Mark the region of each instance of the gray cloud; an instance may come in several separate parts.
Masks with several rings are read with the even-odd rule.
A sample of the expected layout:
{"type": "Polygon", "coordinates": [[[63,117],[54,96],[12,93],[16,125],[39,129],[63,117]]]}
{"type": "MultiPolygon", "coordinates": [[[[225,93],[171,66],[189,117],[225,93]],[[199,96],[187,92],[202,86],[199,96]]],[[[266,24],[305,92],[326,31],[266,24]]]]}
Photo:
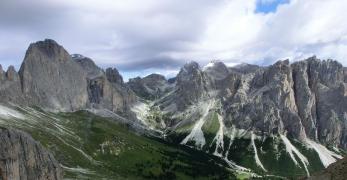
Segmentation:
{"type": "Polygon", "coordinates": [[[33,0],[29,1],[19,0],[1,0],[0,5],[0,63],[6,66],[10,64],[19,65],[23,58],[27,46],[32,42],[48,38],[54,39],[61,44],[71,53],[79,53],[92,58],[101,66],[114,66],[125,73],[129,72],[128,76],[139,74],[143,75],[151,70],[161,72],[165,74],[174,74],[185,61],[194,60],[203,65],[212,59],[220,59],[231,64],[241,62],[263,64],[267,65],[279,59],[289,58],[296,60],[315,54],[323,58],[334,58],[347,65],[347,24],[344,19],[347,3],[337,0],[307,0],[303,1],[293,0],[288,4],[279,5],[276,12],[267,14],[255,13],[256,5],[258,0],[188,0],[129,0],[125,1],[111,0],[33,0]]]}

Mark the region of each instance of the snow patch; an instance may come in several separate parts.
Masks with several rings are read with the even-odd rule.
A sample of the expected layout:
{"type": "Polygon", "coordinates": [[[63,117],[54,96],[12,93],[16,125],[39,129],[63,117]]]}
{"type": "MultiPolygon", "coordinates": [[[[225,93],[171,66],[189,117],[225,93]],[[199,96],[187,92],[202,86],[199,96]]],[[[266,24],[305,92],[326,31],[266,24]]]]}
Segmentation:
{"type": "Polygon", "coordinates": [[[255,137],[255,135],[252,131],[251,136],[251,143],[253,147],[254,151],[254,154],[256,162],[257,165],[266,172],[268,171],[264,168],[264,167],[259,158],[258,155],[257,149],[254,141],[255,137]]]}
{"type": "Polygon", "coordinates": [[[217,156],[222,156],[222,152],[224,151],[224,139],[223,141],[224,133],[224,125],[222,117],[217,113],[217,117],[219,122],[219,129],[211,144],[211,147],[213,143],[216,142],[216,146],[215,150],[213,154],[217,156]],[[218,149],[222,149],[221,153],[218,152],[218,149]]]}
{"type": "Polygon", "coordinates": [[[203,67],[203,71],[207,70],[209,68],[214,66],[214,62],[209,62],[208,64],[203,67]]]}
{"type": "Polygon", "coordinates": [[[61,164],[60,164],[63,169],[67,171],[80,173],[85,174],[95,174],[95,172],[90,170],[79,167],[75,168],[68,167],[61,164]]]}
{"type": "Polygon", "coordinates": [[[23,119],[25,118],[24,115],[17,111],[7,107],[0,105],[0,117],[8,119],[8,118],[12,118],[23,119]]]}
{"type": "Polygon", "coordinates": [[[300,164],[297,161],[294,155],[295,153],[300,160],[304,166],[306,172],[309,177],[310,175],[307,167],[309,164],[309,162],[305,156],[298,150],[297,150],[295,146],[291,144],[291,143],[287,137],[283,135],[280,135],[280,137],[285,145],[286,149],[286,150],[289,154],[292,160],[294,161],[295,165],[299,166],[301,168],[300,164]]]}
{"type": "Polygon", "coordinates": [[[321,161],[324,166],[324,167],[328,167],[331,164],[335,162],[336,162],[336,158],[340,159],[344,158],[336,153],[329,150],[324,146],[316,142],[309,139],[305,139],[305,141],[306,145],[310,148],[313,148],[318,154],[321,161]]]}
{"type": "Polygon", "coordinates": [[[236,163],[232,161],[227,159],[227,157],[223,158],[223,159],[228,165],[234,169],[241,171],[251,172],[251,170],[242,166],[237,165],[236,163]]]}

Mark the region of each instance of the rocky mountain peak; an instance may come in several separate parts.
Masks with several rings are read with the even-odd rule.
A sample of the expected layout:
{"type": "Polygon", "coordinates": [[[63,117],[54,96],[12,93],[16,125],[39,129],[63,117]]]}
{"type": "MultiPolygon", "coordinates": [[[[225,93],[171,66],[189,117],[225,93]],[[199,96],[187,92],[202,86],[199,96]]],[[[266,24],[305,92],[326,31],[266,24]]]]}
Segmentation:
{"type": "Polygon", "coordinates": [[[50,109],[67,111],[72,110],[79,109],[85,106],[88,100],[86,78],[86,74],[80,66],[74,61],[72,59],[68,52],[61,46],[52,40],[46,39],[46,40],[37,42],[30,45],[27,51],[23,62],[19,71],[24,95],[28,98],[27,102],[30,104],[44,107],[50,109]]]}
{"type": "Polygon", "coordinates": [[[27,51],[27,54],[39,53],[53,59],[50,60],[68,60],[70,56],[65,49],[61,46],[55,41],[51,39],[46,39],[43,41],[39,41],[30,45],[27,51]],[[55,59],[51,57],[60,57],[59,59],[55,59]]]}
{"type": "Polygon", "coordinates": [[[75,55],[71,55],[72,59],[75,61],[84,69],[88,76],[88,78],[92,78],[100,76],[104,74],[103,70],[97,66],[93,60],[92,59],[79,54],[73,54],[75,55]]]}
{"type": "Polygon", "coordinates": [[[123,78],[122,77],[119,72],[116,68],[107,68],[106,71],[106,76],[108,80],[112,83],[124,84],[123,78]]]}
{"type": "Polygon", "coordinates": [[[177,82],[185,81],[189,81],[193,80],[202,76],[202,71],[198,63],[194,61],[193,61],[186,63],[181,69],[177,76],[177,82]]]}
{"type": "Polygon", "coordinates": [[[166,80],[165,76],[161,75],[162,74],[158,74],[152,73],[154,74],[151,74],[143,78],[146,79],[156,81],[166,81],[166,80]]]}
{"type": "Polygon", "coordinates": [[[227,67],[223,62],[217,61],[212,61],[203,68],[204,72],[208,75],[213,79],[220,80],[226,78],[226,77],[229,73],[229,71],[227,67]]]}
{"type": "Polygon", "coordinates": [[[7,72],[6,70],[6,74],[7,80],[11,81],[15,81],[19,80],[19,76],[14,67],[15,66],[9,66],[7,72]]]}
{"type": "Polygon", "coordinates": [[[228,67],[229,71],[237,72],[240,73],[244,74],[253,73],[258,70],[263,68],[264,67],[259,67],[261,66],[246,63],[242,63],[237,65],[236,65],[232,67],[228,67]]]}
{"type": "Polygon", "coordinates": [[[198,63],[194,61],[191,61],[187,63],[182,67],[184,68],[181,68],[181,72],[182,71],[188,72],[186,73],[192,72],[196,70],[200,70],[200,67],[198,63]]]}
{"type": "Polygon", "coordinates": [[[5,76],[5,72],[2,67],[0,63],[0,81],[3,80],[4,80],[5,76]]]}
{"type": "Polygon", "coordinates": [[[285,59],[287,60],[280,60],[274,63],[274,66],[280,67],[283,66],[289,66],[290,62],[289,64],[289,59],[285,59]]]}
{"type": "Polygon", "coordinates": [[[173,87],[166,79],[163,75],[153,73],[143,78],[139,77],[129,79],[129,82],[127,84],[138,96],[144,99],[147,99],[152,100],[160,97],[173,88],[173,87]]]}

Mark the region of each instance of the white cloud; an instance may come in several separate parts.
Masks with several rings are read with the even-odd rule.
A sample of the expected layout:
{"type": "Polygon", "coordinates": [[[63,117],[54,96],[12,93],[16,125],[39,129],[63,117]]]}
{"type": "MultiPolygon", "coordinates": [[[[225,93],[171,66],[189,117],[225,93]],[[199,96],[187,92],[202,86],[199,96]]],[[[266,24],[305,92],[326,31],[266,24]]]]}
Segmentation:
{"type": "MultiPolygon", "coordinates": [[[[274,12],[266,14],[255,12],[258,0],[218,0],[214,1],[206,0],[129,0],[125,1],[115,0],[49,0],[33,0],[29,3],[24,3],[19,0],[2,0],[0,7],[0,24],[2,28],[0,32],[0,64],[19,64],[29,43],[46,38],[53,38],[63,45],[70,53],[81,53],[92,58],[100,65],[112,65],[130,73],[146,74],[149,70],[169,74],[176,71],[181,65],[190,60],[198,61],[202,66],[212,59],[219,59],[227,63],[232,64],[243,62],[262,64],[270,64],[279,59],[289,58],[293,60],[299,60],[315,54],[319,57],[336,59],[347,66],[347,25],[346,16],[347,2],[339,0],[292,0],[286,4],[280,4],[274,12]]],[[[273,3],[274,0],[260,0],[265,4],[273,3]]]]}

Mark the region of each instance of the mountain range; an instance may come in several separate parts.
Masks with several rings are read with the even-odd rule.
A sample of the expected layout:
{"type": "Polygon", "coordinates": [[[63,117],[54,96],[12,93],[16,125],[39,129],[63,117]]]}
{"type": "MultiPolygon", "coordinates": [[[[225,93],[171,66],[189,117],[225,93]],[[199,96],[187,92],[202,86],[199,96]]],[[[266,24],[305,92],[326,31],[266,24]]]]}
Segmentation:
{"type": "MultiPolygon", "coordinates": [[[[18,73],[11,65],[6,72],[0,67],[0,125],[4,128],[13,128],[25,131],[52,153],[57,160],[52,160],[55,168],[58,163],[65,170],[64,178],[75,178],[79,179],[160,178],[176,179],[187,178],[220,178],[224,179],[243,178],[259,178],[263,177],[284,179],[310,175],[314,172],[321,170],[340,159],[346,154],[347,142],[347,69],[335,60],[320,60],[314,56],[304,60],[291,63],[287,60],[281,60],[269,66],[262,66],[243,64],[229,67],[220,61],[214,61],[203,67],[194,61],[186,63],[175,77],[169,80],[158,74],[152,74],[142,78],[137,77],[125,82],[116,68],[101,69],[90,58],[77,54],[70,55],[64,48],[53,40],[48,39],[30,44],[18,73]],[[196,175],[197,170],[205,169],[208,164],[212,170],[201,176],[196,175]],[[121,162],[130,155],[133,163],[126,164],[121,162]],[[146,167],[139,162],[146,160],[154,166],[146,167]],[[129,167],[136,168],[130,177],[124,174],[130,173],[129,167]],[[160,154],[160,160],[156,159],[154,154],[160,154]],[[175,152],[180,155],[174,156],[168,152],[175,152]]],[[[0,176],[12,177],[1,171],[5,169],[0,158],[0,176]]],[[[53,174],[62,174],[58,168],[53,174]]],[[[0,156],[6,152],[0,148],[0,156]]],[[[37,173],[37,179],[43,178],[37,173]]],[[[18,131],[10,129],[5,131],[18,131]]]]}

